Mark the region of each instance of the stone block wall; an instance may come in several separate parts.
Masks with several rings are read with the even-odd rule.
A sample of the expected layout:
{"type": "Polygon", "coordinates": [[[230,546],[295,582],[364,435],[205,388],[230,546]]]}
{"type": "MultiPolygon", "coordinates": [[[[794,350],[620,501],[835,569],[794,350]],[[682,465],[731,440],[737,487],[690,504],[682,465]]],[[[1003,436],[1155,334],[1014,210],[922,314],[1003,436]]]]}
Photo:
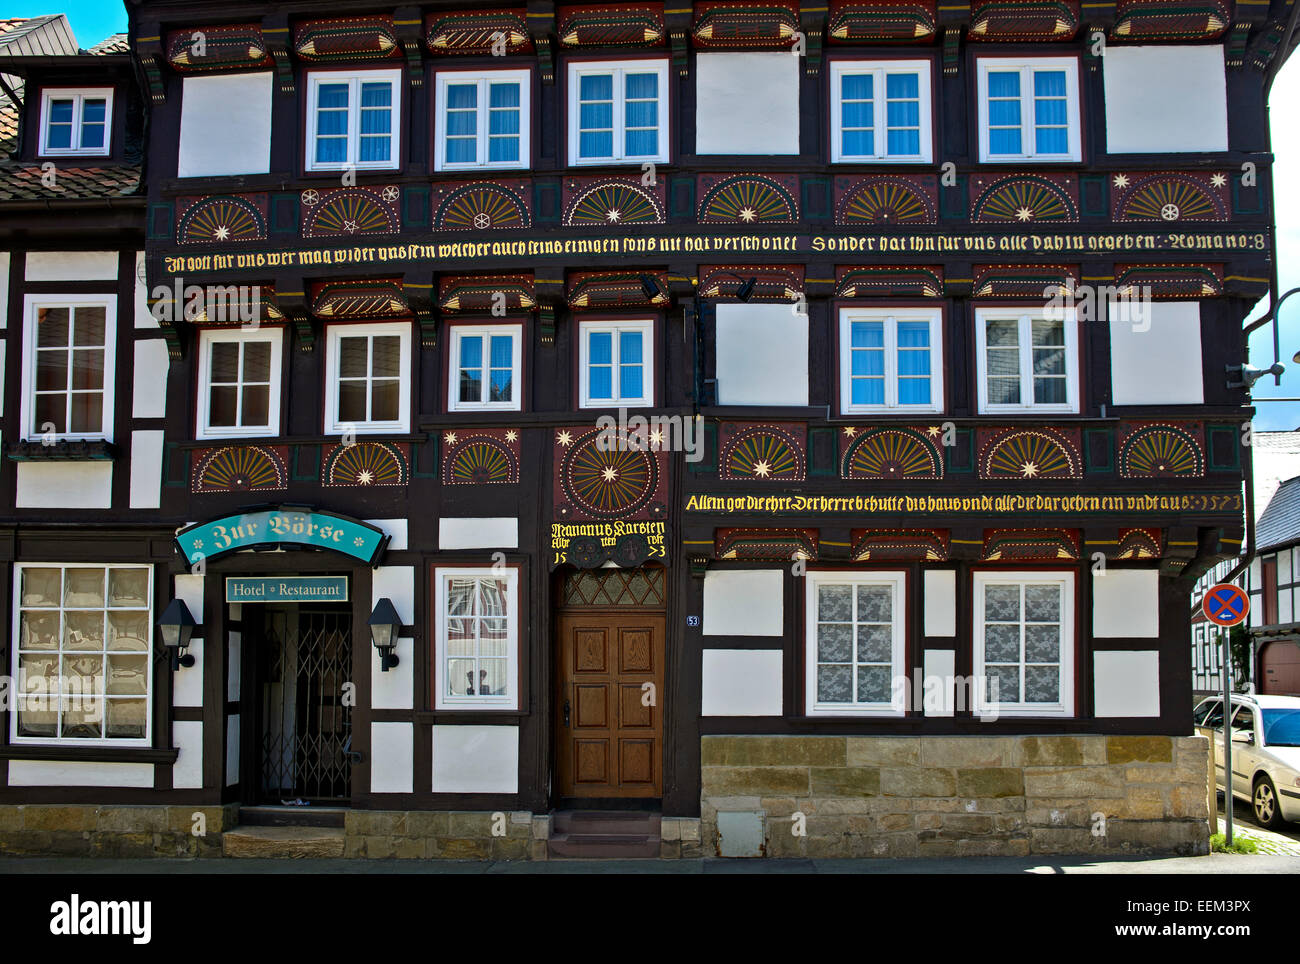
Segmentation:
{"type": "Polygon", "coordinates": [[[764,823],[763,855],[773,857],[888,857],[1116,853],[1208,854],[1209,820],[1209,743],[1204,737],[1078,735],[1074,736],[954,737],[703,736],[701,830],[704,855],[719,855],[718,812],[762,812],[764,823]]]}
{"type": "Polygon", "coordinates": [[[348,857],[385,858],[424,858],[518,860],[546,858],[546,843],[549,836],[549,816],[535,816],[529,812],[503,812],[498,822],[493,812],[425,811],[371,811],[351,810],[346,814],[344,855],[348,857]]]}
{"type": "Polygon", "coordinates": [[[118,806],[30,804],[0,806],[0,854],[35,856],[172,857],[222,857],[222,834],[237,823],[238,805],[212,806],[176,806],[152,805],[118,806]]]}

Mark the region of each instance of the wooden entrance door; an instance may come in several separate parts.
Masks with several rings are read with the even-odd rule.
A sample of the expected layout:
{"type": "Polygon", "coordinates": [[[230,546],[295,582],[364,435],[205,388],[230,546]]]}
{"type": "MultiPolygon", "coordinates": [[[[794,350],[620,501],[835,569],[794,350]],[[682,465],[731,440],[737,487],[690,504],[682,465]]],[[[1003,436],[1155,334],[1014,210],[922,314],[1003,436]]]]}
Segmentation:
{"type": "Polygon", "coordinates": [[[597,613],[561,614],[557,622],[559,654],[556,731],[557,735],[558,796],[575,798],[652,798],[662,796],[662,785],[665,618],[662,613],[597,613]]]}

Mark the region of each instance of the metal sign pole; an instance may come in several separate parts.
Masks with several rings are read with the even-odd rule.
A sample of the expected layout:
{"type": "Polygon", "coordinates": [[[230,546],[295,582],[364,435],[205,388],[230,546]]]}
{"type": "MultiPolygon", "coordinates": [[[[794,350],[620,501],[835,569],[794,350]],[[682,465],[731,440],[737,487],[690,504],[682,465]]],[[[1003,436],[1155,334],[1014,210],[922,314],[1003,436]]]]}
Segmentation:
{"type": "Polygon", "coordinates": [[[1223,684],[1223,756],[1225,791],[1225,845],[1230,847],[1233,840],[1233,807],[1234,799],[1232,789],[1232,753],[1230,723],[1231,723],[1230,656],[1229,645],[1230,631],[1221,631],[1222,643],[1221,668],[1223,684]]]}

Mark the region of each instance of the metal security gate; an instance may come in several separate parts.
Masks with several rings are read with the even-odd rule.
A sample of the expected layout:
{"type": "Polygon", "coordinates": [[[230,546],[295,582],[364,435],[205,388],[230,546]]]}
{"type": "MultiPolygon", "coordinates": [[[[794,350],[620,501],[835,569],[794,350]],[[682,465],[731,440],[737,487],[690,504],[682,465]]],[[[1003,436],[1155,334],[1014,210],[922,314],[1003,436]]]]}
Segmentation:
{"type": "Polygon", "coordinates": [[[274,804],[341,802],[351,798],[350,764],[351,707],[344,702],[344,685],[351,676],[351,610],[267,607],[260,637],[256,643],[260,773],[258,787],[260,802],[274,804]]]}

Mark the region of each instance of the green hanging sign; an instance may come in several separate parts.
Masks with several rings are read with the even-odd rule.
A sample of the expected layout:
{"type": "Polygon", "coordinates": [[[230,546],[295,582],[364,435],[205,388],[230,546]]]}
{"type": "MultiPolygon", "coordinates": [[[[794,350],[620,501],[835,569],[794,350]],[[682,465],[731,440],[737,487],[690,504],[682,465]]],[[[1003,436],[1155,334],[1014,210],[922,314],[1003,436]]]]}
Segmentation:
{"type": "Polygon", "coordinates": [[[176,541],[185,559],[192,565],[236,551],[264,548],[320,549],[334,551],[370,565],[376,565],[390,538],[381,529],[358,520],[309,508],[282,507],[246,512],[186,527],[177,533],[176,541]]]}

